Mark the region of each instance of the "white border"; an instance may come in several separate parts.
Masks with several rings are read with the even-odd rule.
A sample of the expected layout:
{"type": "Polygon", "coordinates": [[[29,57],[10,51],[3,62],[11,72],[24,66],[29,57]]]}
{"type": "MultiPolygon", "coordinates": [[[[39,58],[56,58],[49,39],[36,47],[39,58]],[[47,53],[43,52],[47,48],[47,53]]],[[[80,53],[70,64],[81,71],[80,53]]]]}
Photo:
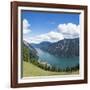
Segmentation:
{"type": "Polygon", "coordinates": [[[84,17],[83,19],[84,15],[84,11],[82,10],[77,10],[73,9],[75,10],[71,9],[61,9],[49,8],[45,8],[31,7],[18,7],[18,83],[31,83],[38,82],[53,81],[58,81],[73,80],[83,80],[84,78],[84,17]],[[80,16],[80,27],[81,25],[80,29],[81,27],[80,31],[81,29],[80,34],[80,74],[78,75],[64,75],[50,76],[44,76],[30,77],[21,78],[21,10],[28,10],[43,11],[51,11],[58,12],[56,11],[60,12],[64,12],[62,11],[67,12],[68,12],[72,13],[70,12],[74,13],[72,12],[77,13],[81,13],[80,16]]]}

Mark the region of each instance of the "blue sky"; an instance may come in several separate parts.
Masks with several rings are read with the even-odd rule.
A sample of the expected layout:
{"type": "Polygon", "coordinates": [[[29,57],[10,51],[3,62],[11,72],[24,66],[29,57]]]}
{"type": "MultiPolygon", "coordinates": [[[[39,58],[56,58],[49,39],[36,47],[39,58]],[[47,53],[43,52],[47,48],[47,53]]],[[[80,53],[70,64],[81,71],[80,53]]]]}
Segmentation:
{"type": "MultiPolygon", "coordinates": [[[[76,27],[79,26],[79,14],[73,14],[67,13],[69,14],[65,13],[54,13],[40,12],[26,11],[22,11],[21,17],[22,21],[24,21],[25,26],[26,24],[25,28],[27,29],[24,29],[29,31],[30,29],[30,32],[28,32],[22,35],[24,35],[24,38],[27,38],[27,41],[31,38],[33,41],[34,37],[38,37],[36,36],[47,34],[51,32],[51,34],[54,34],[55,31],[56,35],[56,36],[60,34],[60,35],[62,34],[64,38],[65,38],[63,34],[63,33],[67,33],[68,31],[67,28],[69,28],[69,25],[72,29],[74,26],[74,29],[78,28],[76,27]],[[62,31],[63,28],[64,28],[66,29],[62,31]],[[67,32],[62,32],[66,30],[67,32]]],[[[68,33],[67,37],[69,35],[68,33]]]]}

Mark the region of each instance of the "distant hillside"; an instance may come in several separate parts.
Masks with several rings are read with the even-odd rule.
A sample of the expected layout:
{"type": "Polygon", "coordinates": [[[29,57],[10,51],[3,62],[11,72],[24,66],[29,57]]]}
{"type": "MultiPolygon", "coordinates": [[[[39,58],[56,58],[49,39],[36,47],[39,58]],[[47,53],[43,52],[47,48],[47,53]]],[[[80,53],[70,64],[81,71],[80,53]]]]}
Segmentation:
{"type": "Polygon", "coordinates": [[[79,56],[79,38],[74,38],[76,39],[64,39],[54,43],[47,42],[43,42],[39,44],[35,44],[37,45],[34,44],[35,47],[37,47],[50,53],[56,55],[54,56],[67,57],[72,57],[79,56]]]}
{"type": "Polygon", "coordinates": [[[47,50],[47,49],[52,43],[47,41],[43,41],[45,42],[41,42],[40,44],[34,44],[32,43],[31,45],[36,48],[41,48],[39,49],[47,50]]]}

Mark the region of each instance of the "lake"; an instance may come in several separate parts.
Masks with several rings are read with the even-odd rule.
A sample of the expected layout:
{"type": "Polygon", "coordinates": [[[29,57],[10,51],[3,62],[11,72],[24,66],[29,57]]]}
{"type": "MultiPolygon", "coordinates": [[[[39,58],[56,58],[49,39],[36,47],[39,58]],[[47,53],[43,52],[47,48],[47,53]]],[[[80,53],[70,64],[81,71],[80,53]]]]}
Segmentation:
{"type": "Polygon", "coordinates": [[[64,68],[68,67],[72,67],[77,65],[78,63],[79,65],[79,57],[75,57],[69,58],[71,57],[67,58],[63,58],[65,57],[62,58],[57,56],[55,56],[49,53],[38,48],[36,48],[37,52],[38,52],[39,60],[43,62],[47,62],[47,63],[56,67],[64,69],[64,68]]]}

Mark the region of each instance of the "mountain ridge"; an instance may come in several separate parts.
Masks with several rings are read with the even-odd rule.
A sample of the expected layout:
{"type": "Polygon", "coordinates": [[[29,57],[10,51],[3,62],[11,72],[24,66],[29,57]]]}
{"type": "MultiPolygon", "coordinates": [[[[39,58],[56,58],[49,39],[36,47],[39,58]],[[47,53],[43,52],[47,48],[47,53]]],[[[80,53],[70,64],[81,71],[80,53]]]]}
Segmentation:
{"type": "Polygon", "coordinates": [[[34,45],[34,47],[39,48],[50,53],[56,55],[54,56],[67,57],[72,57],[79,56],[79,38],[76,38],[72,39],[64,39],[54,43],[46,42],[47,43],[43,42],[42,42],[39,44],[34,44],[32,45],[31,43],[32,47],[34,45]],[[45,45],[45,46],[44,47],[44,45],[45,45]]]}

